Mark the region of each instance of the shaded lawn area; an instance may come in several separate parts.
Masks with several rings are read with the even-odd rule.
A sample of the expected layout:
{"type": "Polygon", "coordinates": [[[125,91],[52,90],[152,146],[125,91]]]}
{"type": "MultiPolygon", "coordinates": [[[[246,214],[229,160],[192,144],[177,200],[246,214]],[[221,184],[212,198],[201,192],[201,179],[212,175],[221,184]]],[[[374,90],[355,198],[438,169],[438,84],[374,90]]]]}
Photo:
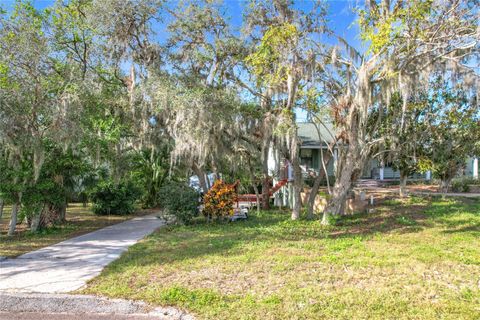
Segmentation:
{"type": "Polygon", "coordinates": [[[93,214],[90,207],[85,208],[80,204],[70,204],[67,210],[67,222],[41,231],[37,233],[33,233],[29,231],[24,223],[17,225],[17,230],[14,236],[8,238],[7,234],[11,208],[6,206],[2,219],[0,219],[0,256],[14,257],[22,254],[31,251],[57,243],[72,237],[91,232],[104,227],[130,219],[136,215],[146,214],[146,211],[140,211],[134,215],[120,216],[111,215],[109,216],[98,216],[93,214]]]}
{"type": "Polygon", "coordinates": [[[426,199],[414,197],[406,200],[387,200],[373,214],[344,217],[335,221],[335,225],[327,228],[321,226],[318,221],[290,221],[288,213],[276,211],[253,214],[248,221],[225,224],[178,226],[164,228],[132,247],[118,260],[107,267],[99,277],[90,282],[84,293],[144,300],[156,305],[173,305],[187,310],[201,319],[464,319],[480,319],[480,201],[471,199],[426,199]]]}

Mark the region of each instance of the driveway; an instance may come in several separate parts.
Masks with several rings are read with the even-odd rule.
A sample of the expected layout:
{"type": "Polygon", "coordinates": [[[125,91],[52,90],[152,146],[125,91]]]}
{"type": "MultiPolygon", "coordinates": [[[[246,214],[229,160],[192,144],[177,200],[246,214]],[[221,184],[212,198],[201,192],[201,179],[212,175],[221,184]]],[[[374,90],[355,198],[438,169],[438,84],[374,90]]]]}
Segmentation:
{"type": "Polygon", "coordinates": [[[94,232],[70,239],[51,246],[22,255],[16,258],[0,261],[0,292],[30,292],[53,293],[64,293],[76,290],[84,286],[86,282],[99,274],[105,266],[117,258],[132,245],[151,233],[164,224],[163,220],[159,219],[154,215],[148,215],[130,220],[98,230],[94,232]]]}

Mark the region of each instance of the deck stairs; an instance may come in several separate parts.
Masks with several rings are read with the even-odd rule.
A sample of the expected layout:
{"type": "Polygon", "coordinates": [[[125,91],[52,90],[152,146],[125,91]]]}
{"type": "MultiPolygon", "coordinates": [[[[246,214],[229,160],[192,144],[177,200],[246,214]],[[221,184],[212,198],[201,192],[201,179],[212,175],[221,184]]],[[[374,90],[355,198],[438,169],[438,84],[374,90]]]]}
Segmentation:
{"type": "MultiPolygon", "coordinates": [[[[279,181],[271,188],[270,188],[269,192],[270,198],[284,186],[288,184],[288,179],[283,179],[279,181]]],[[[241,194],[243,195],[238,195],[238,202],[256,202],[256,195],[254,194],[241,194]]]]}
{"type": "Polygon", "coordinates": [[[356,181],[354,185],[356,188],[363,189],[373,189],[381,187],[385,185],[385,183],[384,182],[380,180],[370,179],[360,179],[356,181]]]}

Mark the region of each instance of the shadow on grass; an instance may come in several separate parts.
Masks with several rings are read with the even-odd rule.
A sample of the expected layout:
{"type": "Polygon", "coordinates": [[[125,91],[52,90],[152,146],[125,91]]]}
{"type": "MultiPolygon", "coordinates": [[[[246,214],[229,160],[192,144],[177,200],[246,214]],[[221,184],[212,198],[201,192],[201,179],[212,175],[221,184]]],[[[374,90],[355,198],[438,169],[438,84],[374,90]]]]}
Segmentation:
{"type": "Polygon", "coordinates": [[[442,226],[445,230],[441,231],[446,234],[461,233],[480,233],[480,199],[472,198],[444,199],[436,198],[425,211],[425,213],[429,218],[432,221],[436,224],[442,226]]]}
{"type": "Polygon", "coordinates": [[[287,246],[293,242],[319,240],[318,246],[322,245],[321,241],[327,239],[347,241],[361,241],[370,239],[373,235],[391,233],[413,233],[439,226],[446,229],[444,233],[463,232],[479,232],[480,216],[477,213],[480,206],[478,201],[427,199],[423,201],[414,199],[403,203],[393,202],[378,207],[376,212],[368,214],[357,214],[349,216],[343,216],[335,220],[333,225],[328,227],[322,226],[319,220],[308,221],[308,220],[291,221],[289,213],[285,211],[270,211],[251,214],[249,220],[230,223],[209,223],[199,220],[193,225],[185,226],[167,226],[152,235],[146,240],[130,248],[127,254],[107,268],[106,274],[120,272],[133,266],[164,265],[205,257],[224,256],[234,257],[244,255],[255,246],[267,249],[279,242],[284,242],[287,246]],[[479,220],[475,220],[475,213],[479,220]]]}
{"type": "Polygon", "coordinates": [[[443,232],[447,234],[464,233],[470,233],[478,235],[480,235],[480,223],[476,223],[478,224],[465,226],[458,228],[454,229],[450,229],[443,231],[443,232]]]}
{"type": "Polygon", "coordinates": [[[370,236],[374,234],[395,232],[402,233],[418,232],[433,226],[424,213],[427,204],[405,204],[397,200],[390,200],[377,207],[375,212],[367,214],[356,214],[348,216],[342,216],[335,220],[335,225],[338,229],[331,232],[331,237],[337,237],[370,236]]]}

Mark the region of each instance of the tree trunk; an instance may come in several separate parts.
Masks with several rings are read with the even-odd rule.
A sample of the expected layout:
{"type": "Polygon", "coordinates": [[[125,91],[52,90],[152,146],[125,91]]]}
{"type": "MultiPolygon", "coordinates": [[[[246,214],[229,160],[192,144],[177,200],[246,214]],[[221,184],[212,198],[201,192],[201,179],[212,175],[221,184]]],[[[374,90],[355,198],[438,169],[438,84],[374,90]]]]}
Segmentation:
{"type": "Polygon", "coordinates": [[[11,216],[8,233],[8,236],[12,236],[14,233],[16,228],[17,222],[18,213],[20,205],[20,201],[16,201],[12,206],[11,216]]]}
{"type": "Polygon", "coordinates": [[[31,224],[30,229],[32,232],[36,232],[44,228],[45,228],[53,222],[58,220],[58,213],[57,208],[53,208],[51,205],[45,204],[44,204],[42,208],[37,214],[33,216],[31,224]]]}
{"type": "Polygon", "coordinates": [[[293,179],[294,177],[293,186],[293,208],[291,218],[293,220],[299,219],[302,205],[301,200],[301,194],[303,183],[303,179],[298,156],[292,159],[293,173],[293,179]]]}
{"type": "Polygon", "coordinates": [[[262,209],[266,210],[270,209],[270,178],[268,175],[264,175],[262,181],[262,209]]]}
{"type": "Polygon", "coordinates": [[[68,204],[66,198],[65,200],[58,209],[58,217],[57,222],[61,223],[65,223],[66,221],[66,212],[68,204]]]}
{"type": "Polygon", "coordinates": [[[40,226],[40,224],[42,212],[39,213],[34,215],[32,218],[30,226],[30,231],[33,232],[37,232],[39,230],[40,226]]]}
{"type": "Polygon", "coordinates": [[[319,169],[319,173],[315,178],[313,186],[309,195],[307,207],[307,218],[309,219],[313,219],[313,209],[316,197],[318,193],[320,186],[320,184],[324,177],[328,176],[327,175],[325,164],[329,162],[331,158],[331,154],[328,154],[325,158],[324,160],[322,156],[321,162],[322,160],[322,169],[319,169]]]}
{"type": "Polygon", "coordinates": [[[0,199],[0,220],[2,219],[4,207],[4,200],[2,199],[0,199]]]}
{"type": "MultiPolygon", "coordinates": [[[[352,187],[353,182],[355,182],[361,174],[361,170],[365,167],[365,163],[370,152],[370,148],[364,143],[365,135],[368,104],[356,107],[353,103],[350,107],[351,109],[347,119],[346,129],[348,146],[341,156],[341,171],[339,171],[339,175],[336,179],[330,198],[324,212],[322,220],[322,224],[329,224],[329,215],[338,215],[343,214],[346,199],[348,194],[352,187]]],[[[369,92],[371,88],[364,88],[357,93],[361,96],[357,97],[360,101],[368,101],[368,98],[363,96],[369,92]]]]}
{"type": "Polygon", "coordinates": [[[270,178],[269,174],[268,165],[269,147],[270,143],[268,143],[263,147],[262,154],[262,171],[263,175],[262,186],[262,209],[267,210],[270,208],[270,178]]]}
{"type": "Polygon", "coordinates": [[[443,172],[440,176],[441,181],[440,184],[440,188],[439,188],[442,193],[446,193],[449,192],[450,187],[452,180],[457,174],[462,167],[463,166],[463,162],[451,163],[446,171],[443,172]]]}
{"type": "Polygon", "coordinates": [[[318,175],[315,178],[313,186],[309,195],[307,206],[307,218],[309,219],[313,219],[313,210],[315,202],[316,196],[317,196],[319,191],[320,185],[325,175],[324,171],[320,171],[318,175]]]}
{"type": "Polygon", "coordinates": [[[205,174],[203,170],[195,163],[193,163],[192,168],[193,171],[197,176],[198,177],[200,186],[204,194],[205,193],[207,192],[209,188],[208,189],[207,183],[205,178],[205,174]]]}
{"type": "Polygon", "coordinates": [[[273,96],[273,92],[272,87],[268,86],[260,100],[261,109],[265,111],[261,126],[261,142],[260,146],[262,166],[262,209],[267,210],[270,208],[270,181],[268,163],[269,153],[272,142],[272,129],[276,120],[275,116],[272,114],[270,112],[272,104],[271,97],[273,96]]]}
{"type": "Polygon", "coordinates": [[[255,192],[256,198],[256,204],[257,212],[261,211],[260,210],[261,204],[260,198],[260,195],[257,185],[254,183],[252,184],[255,192]]]}
{"type": "Polygon", "coordinates": [[[350,145],[345,156],[346,161],[344,166],[342,166],[343,169],[335,182],[330,199],[324,211],[322,219],[322,224],[326,225],[329,224],[329,215],[338,215],[343,214],[344,205],[348,194],[352,187],[353,182],[356,181],[358,168],[362,168],[364,164],[364,159],[360,155],[356,146],[350,145]]]}
{"type": "Polygon", "coordinates": [[[351,189],[352,185],[351,176],[346,171],[352,171],[350,170],[345,170],[341,173],[340,177],[336,181],[332,190],[331,198],[326,207],[323,214],[322,220],[322,224],[326,225],[329,224],[329,215],[339,215],[343,214],[343,209],[348,193],[351,189]]]}
{"type": "Polygon", "coordinates": [[[446,179],[442,179],[440,183],[440,192],[445,193],[447,193],[449,190],[450,183],[451,179],[449,178],[444,178],[446,179]]]}
{"type": "Polygon", "coordinates": [[[407,192],[406,187],[408,177],[407,173],[402,170],[400,170],[400,180],[399,195],[402,199],[403,198],[407,196],[407,192]]]}
{"type": "Polygon", "coordinates": [[[314,215],[313,211],[315,200],[317,196],[319,190],[320,184],[322,180],[322,176],[319,171],[319,173],[315,178],[314,183],[311,190],[308,198],[307,207],[307,219],[313,219],[314,215]]]}
{"type": "Polygon", "coordinates": [[[64,188],[65,181],[65,177],[61,174],[60,175],[56,175],[54,179],[56,183],[57,183],[61,186],[64,191],[64,198],[61,205],[57,208],[53,208],[57,213],[54,218],[56,219],[51,222],[58,223],[62,223],[66,222],[66,218],[67,198],[67,194],[64,188]]]}
{"type": "Polygon", "coordinates": [[[256,181],[257,181],[255,177],[254,171],[251,164],[250,159],[248,159],[248,167],[252,186],[254,190],[256,198],[256,202],[257,212],[261,211],[260,210],[260,195],[256,181]]]}

